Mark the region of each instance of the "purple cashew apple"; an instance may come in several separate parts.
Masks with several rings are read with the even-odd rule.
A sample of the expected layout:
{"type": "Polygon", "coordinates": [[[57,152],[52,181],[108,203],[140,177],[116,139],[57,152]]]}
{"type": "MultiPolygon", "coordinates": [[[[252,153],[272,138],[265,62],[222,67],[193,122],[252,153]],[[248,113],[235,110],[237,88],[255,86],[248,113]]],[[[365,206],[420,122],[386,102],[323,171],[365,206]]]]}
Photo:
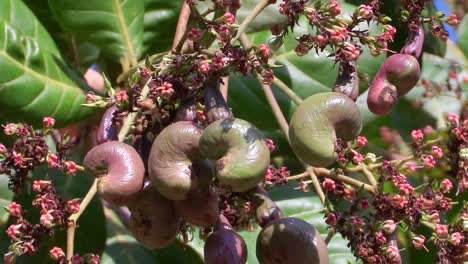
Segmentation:
{"type": "Polygon", "coordinates": [[[117,140],[117,136],[118,132],[117,130],[114,126],[112,121],[114,117],[114,115],[118,110],[117,106],[113,105],[106,110],[101,119],[96,135],[97,143],[100,144],[104,143],[104,142],[117,140]]]}
{"type": "Polygon", "coordinates": [[[178,233],[182,219],[176,214],[171,202],[171,201],[161,196],[150,184],[133,196],[131,200],[128,204],[128,207],[131,213],[129,228],[135,238],[141,243],[147,247],[154,249],[164,248],[174,241],[178,233]]]}
{"type": "Polygon", "coordinates": [[[290,124],[289,136],[293,150],[300,159],[310,165],[317,167],[325,167],[334,163],[336,159],[335,146],[338,137],[344,140],[351,140],[358,136],[362,128],[362,120],[360,111],[356,103],[347,96],[340,93],[329,92],[314,94],[302,102],[297,108],[291,119],[290,124]]]}
{"type": "Polygon", "coordinates": [[[212,123],[217,120],[220,120],[230,118],[234,118],[231,111],[223,97],[219,89],[219,82],[218,78],[212,77],[207,81],[205,88],[205,96],[204,100],[205,104],[205,111],[208,123],[212,123]]]}
{"type": "Polygon", "coordinates": [[[201,188],[190,191],[188,195],[186,200],[174,201],[173,202],[177,215],[181,216],[186,222],[202,227],[206,227],[215,224],[218,218],[219,214],[219,209],[218,205],[219,201],[218,195],[216,191],[213,186],[209,186],[205,188],[201,188]]]}
{"type": "Polygon", "coordinates": [[[247,260],[247,247],[245,242],[241,236],[234,231],[226,218],[222,215],[220,215],[214,231],[206,240],[204,248],[204,258],[206,264],[244,264],[247,260]]]}
{"type": "Polygon", "coordinates": [[[168,126],[157,136],[151,148],[148,164],[149,177],[151,181],[160,194],[171,200],[183,200],[187,199],[189,192],[196,189],[204,181],[210,181],[211,177],[211,173],[196,173],[201,168],[193,162],[205,160],[199,152],[199,142],[203,132],[203,128],[191,122],[185,121],[179,121],[168,126]],[[207,179],[202,178],[207,177],[207,179]]]}
{"type": "Polygon", "coordinates": [[[116,205],[125,205],[131,196],[140,191],[143,187],[145,169],[141,158],[134,148],[124,143],[116,141],[110,141],[94,147],[90,150],[85,157],[84,162],[85,167],[95,172],[95,176],[98,177],[97,192],[102,198],[111,204],[116,205]]]}
{"type": "Polygon", "coordinates": [[[420,75],[420,69],[418,61],[414,56],[405,54],[394,54],[386,59],[375,76],[369,89],[367,101],[369,109],[375,114],[380,115],[387,114],[401,97],[410,91],[418,82],[420,75]]]}
{"type": "Polygon", "coordinates": [[[256,251],[258,261],[262,264],[308,264],[312,263],[317,264],[329,264],[327,245],[316,229],[308,223],[301,219],[290,217],[276,220],[270,223],[262,229],[257,238],[256,251]]]}
{"type": "Polygon", "coordinates": [[[254,206],[255,210],[255,215],[257,223],[262,227],[266,226],[269,223],[282,217],[283,215],[281,210],[276,204],[268,195],[266,191],[262,187],[258,186],[248,193],[248,194],[254,206]]]}
{"type": "Polygon", "coordinates": [[[356,101],[359,94],[359,81],[357,72],[356,67],[354,62],[341,62],[339,68],[339,73],[333,89],[334,92],[341,93],[347,96],[354,101],[356,101]]]}
{"type": "Polygon", "coordinates": [[[417,59],[419,59],[421,55],[423,49],[424,37],[424,29],[422,25],[423,24],[420,24],[415,28],[410,29],[409,36],[407,41],[404,47],[400,50],[400,54],[405,54],[414,56],[417,59]]]}

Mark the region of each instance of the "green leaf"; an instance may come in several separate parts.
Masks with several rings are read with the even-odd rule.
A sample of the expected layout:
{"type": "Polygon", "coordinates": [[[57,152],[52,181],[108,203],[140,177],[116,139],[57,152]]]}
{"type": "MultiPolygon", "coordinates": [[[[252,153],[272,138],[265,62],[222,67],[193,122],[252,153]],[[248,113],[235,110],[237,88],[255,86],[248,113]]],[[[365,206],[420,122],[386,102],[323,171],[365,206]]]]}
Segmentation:
{"type": "Polygon", "coordinates": [[[5,210],[3,208],[4,206],[8,206],[11,202],[14,196],[12,192],[8,189],[8,185],[9,179],[7,175],[0,174],[0,229],[1,231],[7,222],[9,217],[9,213],[5,210]]]}
{"type": "MultiPolygon", "coordinates": [[[[203,260],[202,256],[191,244],[185,245],[178,240],[166,248],[157,250],[152,250],[144,246],[137,241],[124,226],[116,214],[111,209],[105,209],[105,212],[107,220],[107,229],[108,235],[105,249],[103,254],[101,263],[105,264],[118,263],[170,263],[193,264],[202,264],[203,260]]],[[[195,239],[192,243],[196,243],[199,241],[195,239]]]]}
{"type": "Polygon", "coordinates": [[[183,1],[179,0],[168,1],[164,0],[145,0],[144,26],[143,43],[143,56],[150,55],[168,50],[171,48],[173,36],[175,31],[180,8],[183,1]]]}
{"type": "Polygon", "coordinates": [[[12,121],[27,121],[34,125],[40,125],[43,116],[51,116],[55,118],[58,126],[75,122],[84,118],[92,111],[81,106],[85,99],[84,93],[70,78],[67,74],[67,68],[57,57],[44,50],[42,43],[23,35],[18,29],[3,21],[0,25],[0,43],[4,43],[0,49],[0,68],[4,69],[0,77],[0,103],[2,107],[0,111],[0,118],[12,121]]]}
{"type": "MultiPolygon", "coordinates": [[[[60,53],[56,46],[54,41],[47,31],[42,25],[31,10],[21,1],[17,0],[4,0],[0,2],[0,21],[7,23],[11,25],[21,32],[22,36],[31,38],[36,41],[43,51],[47,50],[56,56],[60,58],[60,53]]],[[[44,6],[43,2],[41,6],[44,6]]]]}
{"type": "Polygon", "coordinates": [[[65,0],[49,0],[49,3],[55,16],[65,31],[71,32],[82,38],[91,42],[101,48],[102,52],[109,58],[118,62],[123,58],[128,58],[130,62],[134,61],[138,58],[142,50],[144,5],[142,0],[110,0],[106,1],[96,0],[85,1],[65,0]]]}
{"type": "Polygon", "coordinates": [[[457,32],[457,40],[459,48],[462,50],[465,56],[465,58],[468,58],[468,15],[465,15],[463,19],[463,20],[458,27],[457,32]]]}
{"type": "MultiPolygon", "coordinates": [[[[297,183],[275,188],[270,191],[270,195],[281,209],[286,217],[287,216],[303,219],[315,227],[322,235],[324,239],[327,234],[327,226],[323,219],[322,206],[319,198],[311,193],[303,193],[302,191],[293,189],[297,183]]],[[[347,263],[348,260],[354,263],[355,258],[347,247],[348,240],[343,239],[339,234],[334,236],[328,245],[329,261],[330,264],[347,263]]],[[[248,259],[247,263],[252,264],[258,263],[256,256],[256,240],[261,228],[257,228],[253,231],[241,231],[240,233],[246,242],[248,250],[248,259]]]]}

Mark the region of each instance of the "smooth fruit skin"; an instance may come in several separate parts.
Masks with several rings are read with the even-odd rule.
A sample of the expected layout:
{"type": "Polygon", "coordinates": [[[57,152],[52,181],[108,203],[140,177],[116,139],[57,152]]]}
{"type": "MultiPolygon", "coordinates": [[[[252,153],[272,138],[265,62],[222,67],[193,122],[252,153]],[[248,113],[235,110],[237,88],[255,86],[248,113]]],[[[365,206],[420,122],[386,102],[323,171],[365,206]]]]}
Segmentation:
{"type": "Polygon", "coordinates": [[[113,122],[112,122],[114,115],[118,110],[117,106],[113,105],[106,110],[101,119],[96,135],[96,139],[98,144],[101,144],[105,142],[110,141],[117,140],[117,129],[113,126],[113,122]]]}
{"type": "Polygon", "coordinates": [[[204,248],[204,259],[206,264],[242,264],[246,263],[248,254],[246,244],[242,237],[234,231],[225,218],[221,215],[213,233],[206,240],[204,248]]]}
{"type": "Polygon", "coordinates": [[[217,120],[220,120],[229,118],[233,118],[232,112],[223,97],[219,89],[219,82],[218,78],[213,77],[207,81],[204,92],[204,96],[205,110],[208,123],[212,123],[217,120]]]}
{"type": "Polygon", "coordinates": [[[157,249],[165,247],[175,240],[181,223],[181,218],[177,216],[170,200],[167,199],[160,195],[151,185],[146,185],[143,190],[133,196],[131,201],[129,202],[128,207],[132,214],[130,220],[129,229],[137,240],[145,246],[153,249],[157,249]]]}
{"type": "Polygon", "coordinates": [[[270,223],[262,229],[257,238],[256,250],[257,258],[260,264],[329,264],[327,245],[316,229],[306,222],[297,218],[288,217],[279,219],[270,223]]]}
{"type": "Polygon", "coordinates": [[[270,161],[270,152],[262,134],[257,128],[247,121],[235,118],[218,120],[209,125],[205,130],[200,140],[200,151],[205,157],[216,161],[217,178],[224,187],[236,192],[243,192],[255,187],[263,179],[270,161]]]}
{"type": "Polygon", "coordinates": [[[124,143],[116,141],[110,141],[94,147],[88,152],[84,159],[84,166],[90,169],[99,172],[94,176],[98,177],[97,191],[100,196],[108,202],[114,205],[123,205],[127,203],[129,197],[140,191],[143,187],[144,176],[145,170],[143,162],[139,155],[134,148],[124,143]]]}
{"type": "Polygon", "coordinates": [[[411,55],[418,59],[421,55],[423,49],[424,37],[424,30],[423,25],[419,24],[416,29],[412,29],[410,30],[408,39],[405,45],[400,51],[401,54],[406,54],[411,55]]]}
{"type": "Polygon", "coordinates": [[[318,167],[327,167],[335,162],[335,145],[337,138],[341,138],[346,141],[353,139],[361,132],[362,126],[362,121],[361,114],[356,104],[347,96],[339,93],[331,92],[314,94],[302,102],[297,108],[291,119],[289,134],[292,148],[298,157],[305,162],[310,165],[318,167]]]}
{"type": "Polygon", "coordinates": [[[394,54],[386,59],[375,76],[369,90],[367,101],[369,109],[375,114],[380,115],[388,113],[396,103],[398,99],[410,91],[418,82],[420,75],[420,68],[417,59],[411,55],[401,54],[394,54]]]}
{"type": "Polygon", "coordinates": [[[258,186],[250,191],[248,195],[252,202],[255,208],[255,214],[256,220],[260,227],[264,227],[265,226],[272,221],[276,220],[282,217],[283,215],[281,210],[262,187],[258,186]]]}
{"type": "Polygon", "coordinates": [[[192,171],[192,161],[203,159],[199,152],[199,140],[204,129],[194,123],[185,121],[179,121],[168,126],[157,136],[151,148],[148,164],[149,175],[151,181],[155,187],[162,195],[171,200],[183,200],[187,198],[189,191],[196,188],[198,179],[192,171]]]}

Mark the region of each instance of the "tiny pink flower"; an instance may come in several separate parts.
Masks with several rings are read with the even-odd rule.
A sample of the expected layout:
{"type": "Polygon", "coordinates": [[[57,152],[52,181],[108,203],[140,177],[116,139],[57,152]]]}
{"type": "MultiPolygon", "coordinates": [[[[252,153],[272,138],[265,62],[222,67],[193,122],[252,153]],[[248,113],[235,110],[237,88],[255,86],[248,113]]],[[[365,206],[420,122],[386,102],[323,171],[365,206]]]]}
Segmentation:
{"type": "Polygon", "coordinates": [[[357,229],[364,227],[365,224],[362,218],[358,216],[351,216],[351,221],[352,223],[354,228],[359,228],[357,229]]]}
{"type": "Polygon", "coordinates": [[[53,225],[54,218],[51,213],[54,211],[52,210],[50,210],[41,215],[40,220],[41,225],[42,225],[48,228],[51,228],[53,225]]]}
{"type": "Polygon", "coordinates": [[[367,5],[360,5],[359,7],[358,16],[359,16],[366,19],[372,17],[373,13],[372,7],[371,7],[367,5]]]}
{"type": "Polygon", "coordinates": [[[11,238],[13,238],[21,234],[20,229],[22,226],[22,224],[19,224],[15,225],[10,225],[7,230],[7,235],[11,238]]]}
{"type": "Polygon", "coordinates": [[[9,204],[8,207],[10,214],[17,217],[21,216],[22,212],[22,208],[21,205],[15,202],[13,202],[9,204]]]}
{"type": "Polygon", "coordinates": [[[382,229],[385,233],[390,234],[391,234],[395,231],[396,227],[396,225],[394,221],[392,220],[388,220],[384,221],[382,225],[382,229]]]}
{"type": "Polygon", "coordinates": [[[413,236],[412,241],[413,246],[417,249],[420,249],[424,247],[425,239],[426,238],[422,235],[416,235],[418,236],[413,236]]]}
{"type": "Polygon", "coordinates": [[[416,165],[413,161],[409,161],[405,163],[404,167],[410,172],[415,172],[417,170],[416,165]]]}
{"type": "Polygon", "coordinates": [[[428,199],[424,199],[421,206],[423,210],[428,210],[433,208],[433,201],[428,199]]]}
{"type": "Polygon", "coordinates": [[[432,211],[429,215],[429,221],[436,224],[440,223],[440,216],[438,212],[436,211],[432,211]]]}
{"type": "Polygon", "coordinates": [[[413,130],[411,133],[412,138],[414,142],[418,142],[422,140],[424,137],[424,135],[422,131],[420,130],[413,130]]]}
{"type": "Polygon", "coordinates": [[[454,232],[456,233],[452,233],[449,238],[448,241],[455,246],[458,246],[460,243],[463,237],[459,232],[454,232]]]}
{"type": "Polygon", "coordinates": [[[309,48],[303,44],[301,43],[300,43],[296,46],[294,51],[296,52],[297,56],[304,56],[308,54],[309,50],[309,48]]]}
{"type": "Polygon", "coordinates": [[[336,215],[333,213],[328,213],[326,216],[325,223],[332,227],[336,225],[337,219],[336,215]]]}
{"type": "Polygon", "coordinates": [[[95,254],[91,254],[88,258],[86,263],[89,264],[99,264],[100,262],[100,256],[95,254]]]}
{"type": "Polygon", "coordinates": [[[386,255],[388,259],[392,260],[396,260],[400,255],[399,256],[399,251],[397,247],[393,246],[389,246],[385,252],[386,255]]]}
{"type": "Polygon", "coordinates": [[[304,13],[307,19],[312,21],[313,20],[317,18],[317,13],[315,8],[311,7],[305,7],[304,9],[304,13]]]}
{"type": "Polygon", "coordinates": [[[346,42],[343,44],[342,51],[345,54],[346,58],[352,61],[356,61],[359,57],[360,53],[360,51],[353,43],[349,42],[346,42]]]}
{"type": "Polygon", "coordinates": [[[391,25],[387,25],[389,24],[383,26],[384,31],[383,36],[386,39],[390,41],[393,41],[394,37],[396,33],[396,28],[391,25]]]}
{"type": "Polygon", "coordinates": [[[366,137],[362,136],[358,136],[356,139],[356,142],[359,147],[365,147],[367,145],[368,141],[366,137]]]}
{"type": "Polygon", "coordinates": [[[87,104],[91,103],[96,102],[96,96],[94,92],[93,91],[89,91],[86,95],[86,100],[85,98],[86,103],[89,103],[87,104]]]}
{"type": "Polygon", "coordinates": [[[6,146],[0,143],[0,154],[5,154],[7,152],[7,148],[5,147],[6,146]]]}
{"type": "Polygon", "coordinates": [[[225,13],[221,19],[224,22],[229,25],[235,23],[235,17],[232,13],[228,12],[226,13],[225,13]]]}
{"type": "Polygon", "coordinates": [[[383,245],[381,244],[386,244],[387,242],[387,240],[384,234],[380,231],[378,231],[375,235],[377,243],[383,245]]]}
{"type": "Polygon", "coordinates": [[[456,114],[449,114],[448,117],[448,121],[452,123],[453,125],[458,126],[460,118],[460,116],[456,114]]]}
{"type": "Polygon", "coordinates": [[[200,40],[202,36],[202,33],[200,29],[198,28],[193,28],[188,32],[187,36],[189,40],[196,41],[200,40]]]}
{"type": "Polygon", "coordinates": [[[342,11],[341,7],[340,6],[336,0],[332,0],[331,2],[330,0],[329,10],[331,14],[336,16],[337,15],[341,13],[342,11]]]}
{"type": "Polygon", "coordinates": [[[452,190],[453,186],[452,182],[448,179],[444,179],[444,181],[443,179],[440,185],[440,188],[441,192],[445,193],[449,193],[452,190]]]}
{"type": "Polygon", "coordinates": [[[428,155],[423,158],[424,166],[428,168],[432,168],[436,165],[436,161],[432,155],[428,155]]]}
{"type": "Polygon", "coordinates": [[[210,67],[209,63],[208,62],[203,60],[198,63],[198,71],[201,73],[207,73],[209,71],[210,67]]]}
{"type": "Polygon", "coordinates": [[[54,261],[58,261],[66,256],[63,250],[59,247],[54,247],[49,251],[49,255],[54,261]]]}
{"type": "Polygon", "coordinates": [[[355,195],[355,191],[354,189],[346,188],[343,191],[343,195],[344,199],[348,201],[352,201],[354,199],[355,195]]]}
{"type": "Polygon", "coordinates": [[[36,192],[40,192],[45,189],[49,187],[51,185],[51,181],[37,180],[35,180],[32,185],[33,190],[36,192]]]}
{"type": "Polygon", "coordinates": [[[72,161],[65,161],[64,163],[66,171],[64,172],[67,174],[71,175],[76,173],[77,169],[76,163],[72,161]]]}
{"type": "Polygon", "coordinates": [[[435,132],[433,127],[429,125],[426,125],[423,129],[424,134],[427,135],[431,134],[435,132]]]}
{"type": "Polygon", "coordinates": [[[15,134],[18,127],[18,125],[13,123],[10,123],[4,126],[4,134],[9,135],[11,135],[15,134]]]}
{"type": "Polygon", "coordinates": [[[432,151],[431,151],[434,156],[438,158],[441,158],[443,156],[443,152],[442,148],[441,148],[437,146],[432,146],[432,151]]]}
{"type": "Polygon", "coordinates": [[[401,208],[404,208],[408,203],[407,199],[405,197],[398,194],[392,196],[391,199],[392,204],[401,208]]]}
{"type": "Polygon", "coordinates": [[[352,158],[353,163],[357,164],[361,163],[363,159],[363,155],[360,153],[354,151],[353,154],[354,154],[352,158]]]}
{"type": "Polygon", "coordinates": [[[451,79],[457,79],[458,77],[458,75],[456,71],[451,71],[448,73],[448,77],[451,79]]]}
{"type": "Polygon", "coordinates": [[[273,174],[270,168],[268,168],[265,174],[265,180],[267,181],[271,181],[273,178],[273,174]]]}
{"type": "Polygon", "coordinates": [[[360,201],[360,205],[362,209],[368,209],[370,206],[370,204],[368,200],[366,199],[364,199],[360,201]]]}
{"type": "Polygon", "coordinates": [[[331,179],[327,178],[326,177],[322,184],[323,188],[328,192],[333,192],[335,190],[336,186],[335,182],[331,179]]]}
{"type": "Polygon", "coordinates": [[[228,40],[232,35],[232,33],[231,28],[225,25],[223,25],[218,28],[218,33],[222,40],[228,40]]]}
{"type": "Polygon", "coordinates": [[[157,91],[163,95],[172,95],[174,92],[173,86],[172,84],[168,82],[164,82],[163,85],[157,88],[157,91]]]}
{"type": "Polygon", "coordinates": [[[440,238],[446,238],[448,235],[448,231],[447,226],[438,224],[436,227],[435,231],[436,235],[440,238]]]}
{"type": "Polygon", "coordinates": [[[68,211],[72,214],[73,214],[77,213],[80,209],[80,204],[78,200],[76,199],[72,200],[67,201],[67,205],[68,211]]]}
{"type": "Polygon", "coordinates": [[[53,127],[55,123],[55,119],[51,117],[44,117],[43,119],[43,123],[44,127],[49,128],[53,127]]]}
{"type": "Polygon", "coordinates": [[[268,58],[270,57],[271,53],[270,49],[265,44],[261,44],[260,46],[259,44],[258,50],[260,57],[264,63],[268,62],[268,58]]]}
{"type": "Polygon", "coordinates": [[[342,28],[343,29],[339,28],[341,29],[328,29],[328,31],[330,34],[330,40],[334,43],[339,43],[344,41],[348,35],[348,31],[346,29],[342,28]]]}
{"type": "Polygon", "coordinates": [[[83,258],[78,254],[76,254],[72,256],[71,260],[71,264],[83,264],[83,258]]]}
{"type": "Polygon", "coordinates": [[[54,153],[49,153],[47,157],[48,167],[50,168],[54,167],[58,167],[58,156],[54,153]]]}
{"type": "Polygon", "coordinates": [[[274,143],[272,139],[267,139],[269,138],[265,139],[266,142],[269,150],[271,151],[269,152],[274,152],[276,149],[276,145],[275,147],[274,143]]]}
{"type": "Polygon", "coordinates": [[[144,68],[140,69],[140,75],[143,77],[148,77],[150,74],[149,70],[147,68],[144,68]]]}
{"type": "Polygon", "coordinates": [[[14,162],[14,165],[17,166],[21,166],[23,162],[23,157],[21,153],[14,151],[13,150],[12,154],[14,162]]]}
{"type": "Polygon", "coordinates": [[[315,39],[316,44],[320,47],[324,47],[328,42],[328,36],[326,35],[317,35],[315,39]]]}
{"type": "Polygon", "coordinates": [[[398,186],[400,193],[404,195],[408,195],[412,193],[414,188],[408,183],[403,183],[398,186]]]}
{"type": "Polygon", "coordinates": [[[127,92],[123,90],[120,91],[115,94],[115,100],[118,102],[127,102],[129,98],[127,92]]]}
{"type": "Polygon", "coordinates": [[[460,21],[455,14],[452,14],[444,18],[444,21],[448,24],[452,26],[456,26],[456,25],[461,22],[460,21]]]}

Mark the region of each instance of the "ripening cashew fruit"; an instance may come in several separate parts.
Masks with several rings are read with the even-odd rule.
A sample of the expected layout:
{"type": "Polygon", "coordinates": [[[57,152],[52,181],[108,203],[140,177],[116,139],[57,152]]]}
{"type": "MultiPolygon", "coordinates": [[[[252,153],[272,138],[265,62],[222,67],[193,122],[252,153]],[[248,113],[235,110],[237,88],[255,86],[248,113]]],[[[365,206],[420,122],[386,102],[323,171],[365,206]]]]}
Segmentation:
{"type": "Polygon", "coordinates": [[[143,188],[144,176],[145,170],[143,162],[139,155],[134,148],[124,143],[116,141],[109,141],[94,147],[88,152],[84,159],[84,166],[95,172],[95,176],[98,177],[97,192],[104,200],[114,205],[122,205],[126,204],[131,196],[135,194],[143,188]]]}
{"type": "Polygon", "coordinates": [[[263,179],[270,162],[270,152],[262,134],[257,128],[247,121],[235,118],[218,120],[209,125],[205,130],[200,140],[200,152],[208,159],[216,160],[216,171],[218,180],[223,186],[235,192],[243,192],[255,187],[263,179]]]}
{"type": "Polygon", "coordinates": [[[242,237],[234,231],[226,218],[222,215],[220,215],[214,231],[206,240],[204,248],[204,259],[206,264],[242,264],[246,263],[248,253],[246,244],[242,237]]]}
{"type": "Polygon", "coordinates": [[[201,161],[203,159],[199,151],[199,141],[203,132],[203,128],[194,123],[185,121],[180,121],[170,125],[161,131],[154,141],[150,152],[148,164],[149,177],[154,186],[162,195],[171,200],[185,200],[190,192],[198,187],[198,182],[207,180],[201,178],[206,176],[210,178],[212,174],[206,173],[195,173],[199,168],[193,164],[193,161],[201,161]]]}
{"type": "Polygon", "coordinates": [[[211,186],[200,189],[196,189],[189,192],[186,200],[174,201],[173,202],[177,215],[181,216],[186,222],[202,227],[209,226],[215,224],[218,218],[220,212],[218,207],[219,199],[215,189],[211,186]]]}
{"type": "Polygon", "coordinates": [[[287,217],[270,222],[267,226],[262,229],[257,238],[256,247],[256,252],[259,263],[264,264],[312,264],[328,264],[328,252],[326,243],[315,228],[305,221],[297,218],[287,217]]]}
{"type": "Polygon", "coordinates": [[[354,62],[341,62],[339,68],[339,73],[333,89],[334,92],[341,93],[347,96],[354,101],[356,101],[359,94],[359,81],[357,72],[356,67],[354,62]]]}
{"type": "Polygon", "coordinates": [[[335,159],[335,144],[338,137],[346,141],[353,139],[361,133],[362,125],[362,121],[361,114],[356,104],[347,96],[339,93],[331,92],[326,92],[313,95],[302,102],[297,108],[291,119],[289,134],[292,148],[298,157],[305,162],[310,165],[318,167],[325,167],[334,163],[335,159]]]}
{"type": "Polygon", "coordinates": [[[148,247],[154,249],[162,248],[168,246],[177,236],[181,222],[181,218],[176,214],[171,202],[171,201],[165,198],[156,191],[150,183],[142,190],[133,196],[131,201],[128,203],[128,207],[132,214],[130,219],[129,228],[133,235],[139,242],[148,247]]]}
{"type": "Polygon", "coordinates": [[[96,135],[96,139],[98,144],[101,144],[108,141],[112,141],[117,140],[117,133],[118,135],[117,129],[113,126],[113,122],[112,121],[114,117],[114,115],[117,111],[118,109],[116,105],[109,107],[104,113],[101,119],[96,135]]]}
{"type": "Polygon", "coordinates": [[[219,82],[217,78],[213,77],[207,81],[204,92],[205,112],[208,123],[212,123],[217,120],[220,120],[229,118],[233,118],[232,112],[223,97],[219,89],[219,82]]]}
{"type": "Polygon", "coordinates": [[[418,61],[414,56],[405,54],[394,54],[386,59],[380,68],[370,86],[367,101],[369,109],[375,114],[380,115],[388,113],[396,103],[398,99],[410,91],[418,82],[420,75],[420,69],[418,61]]]}
{"type": "Polygon", "coordinates": [[[423,26],[420,24],[414,29],[410,29],[409,36],[407,41],[405,45],[400,51],[401,54],[406,54],[411,55],[418,59],[421,55],[423,49],[424,37],[424,30],[423,26]]]}
{"type": "Polygon", "coordinates": [[[270,222],[278,219],[282,217],[283,215],[281,210],[276,204],[268,195],[266,191],[262,187],[258,186],[249,192],[249,196],[254,206],[256,214],[255,215],[257,223],[262,227],[266,226],[270,222]]]}

